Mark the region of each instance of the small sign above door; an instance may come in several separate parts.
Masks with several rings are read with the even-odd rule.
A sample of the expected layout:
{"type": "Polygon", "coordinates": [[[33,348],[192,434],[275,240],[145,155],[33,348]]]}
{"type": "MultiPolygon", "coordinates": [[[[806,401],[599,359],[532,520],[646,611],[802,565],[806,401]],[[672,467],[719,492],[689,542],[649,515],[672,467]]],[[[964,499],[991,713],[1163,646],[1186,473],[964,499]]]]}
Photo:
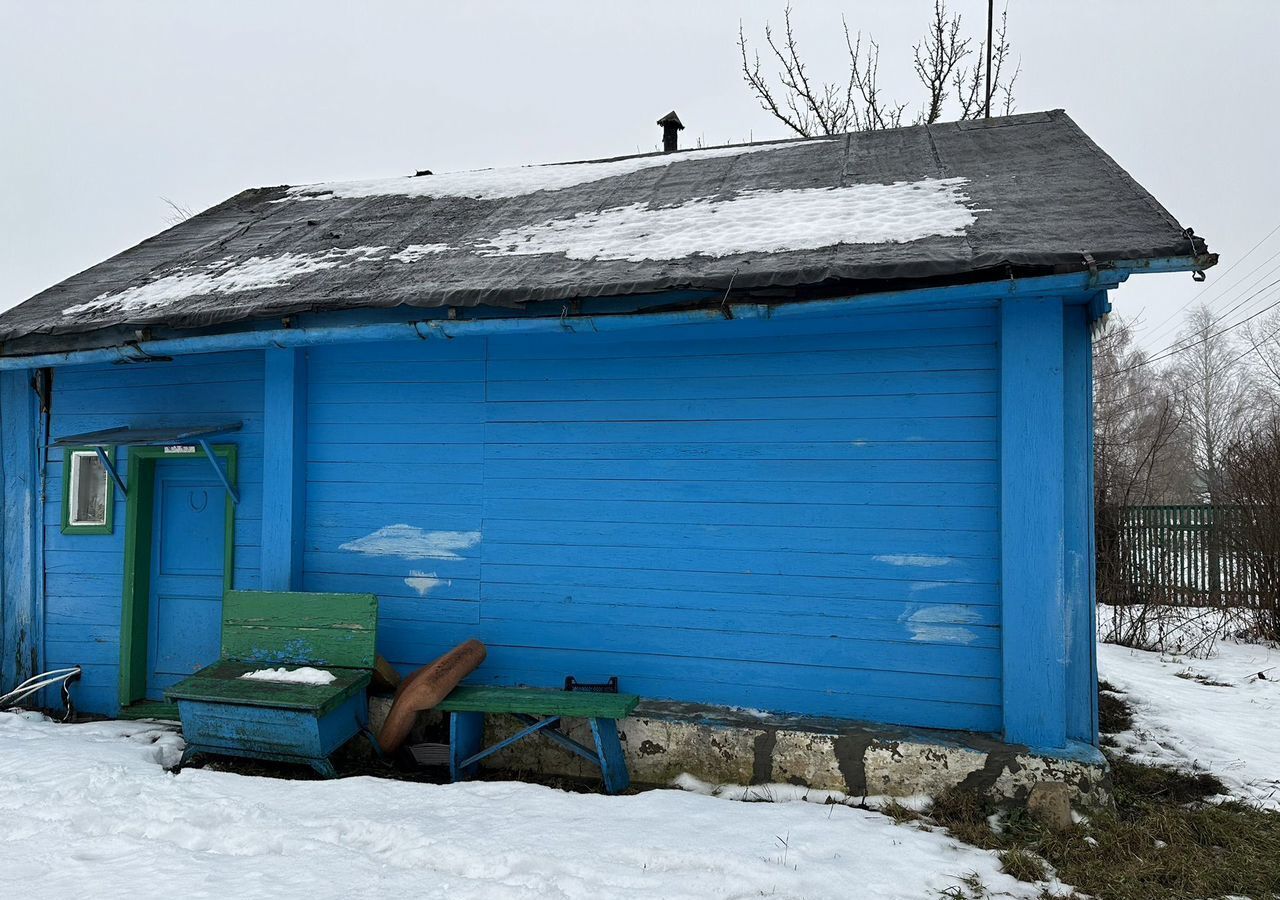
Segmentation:
{"type": "Polygon", "coordinates": [[[195,454],[197,451],[197,447],[193,445],[179,445],[166,445],[163,449],[164,454],[168,455],[173,454],[195,454]]]}

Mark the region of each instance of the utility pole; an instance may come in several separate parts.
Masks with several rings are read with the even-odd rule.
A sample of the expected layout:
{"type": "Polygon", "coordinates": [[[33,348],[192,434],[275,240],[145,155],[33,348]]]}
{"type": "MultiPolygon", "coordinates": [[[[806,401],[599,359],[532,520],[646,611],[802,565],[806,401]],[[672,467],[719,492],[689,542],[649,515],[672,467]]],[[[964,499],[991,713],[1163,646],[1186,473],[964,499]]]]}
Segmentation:
{"type": "Polygon", "coordinates": [[[994,0],[988,0],[988,20],[986,50],[986,73],[984,118],[990,119],[992,87],[991,79],[992,71],[992,55],[994,0]]]}

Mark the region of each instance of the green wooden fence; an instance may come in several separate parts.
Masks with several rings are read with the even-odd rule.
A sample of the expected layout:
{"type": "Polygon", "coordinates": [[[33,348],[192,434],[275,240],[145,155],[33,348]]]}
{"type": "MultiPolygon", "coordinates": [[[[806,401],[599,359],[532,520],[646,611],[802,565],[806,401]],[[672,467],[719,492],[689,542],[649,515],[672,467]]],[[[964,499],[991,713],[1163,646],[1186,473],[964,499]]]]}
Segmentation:
{"type": "Polygon", "coordinates": [[[1238,533],[1245,511],[1229,506],[1188,505],[1184,506],[1133,506],[1112,510],[1110,523],[1099,521],[1099,570],[1109,569],[1110,591],[1127,590],[1131,601],[1206,606],[1256,606],[1262,601],[1256,566],[1250,564],[1250,553],[1241,547],[1238,533]]]}

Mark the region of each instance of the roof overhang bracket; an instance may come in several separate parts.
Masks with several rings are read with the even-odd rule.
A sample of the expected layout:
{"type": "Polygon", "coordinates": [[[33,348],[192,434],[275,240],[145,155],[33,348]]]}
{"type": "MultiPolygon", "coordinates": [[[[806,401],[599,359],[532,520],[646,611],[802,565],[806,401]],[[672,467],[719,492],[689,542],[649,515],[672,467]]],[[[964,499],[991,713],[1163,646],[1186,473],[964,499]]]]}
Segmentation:
{"type": "Polygon", "coordinates": [[[127,497],[127,490],[124,482],[114,465],[104,447],[97,445],[94,449],[101,465],[109,475],[123,496],[127,497]]]}
{"type": "Polygon", "coordinates": [[[230,482],[227,475],[206,438],[199,437],[198,444],[205,454],[222,484],[235,505],[239,505],[240,499],[238,491],[230,482]]]}
{"type": "Polygon", "coordinates": [[[206,456],[218,479],[235,505],[240,505],[240,496],[209,442],[211,438],[239,431],[242,426],[240,422],[209,426],[169,427],[136,429],[126,426],[101,430],[57,439],[51,445],[64,447],[73,446],[92,448],[104,468],[123,495],[127,497],[127,488],[107,450],[119,446],[155,447],[159,446],[179,448],[184,452],[191,453],[190,445],[193,441],[206,456]]]}

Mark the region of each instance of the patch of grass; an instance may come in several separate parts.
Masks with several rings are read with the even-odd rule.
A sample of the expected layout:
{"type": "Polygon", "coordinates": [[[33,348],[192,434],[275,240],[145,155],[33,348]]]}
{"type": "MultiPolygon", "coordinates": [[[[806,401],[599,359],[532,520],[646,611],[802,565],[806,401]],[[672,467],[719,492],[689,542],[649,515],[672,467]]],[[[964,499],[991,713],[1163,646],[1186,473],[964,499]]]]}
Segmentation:
{"type": "Polygon", "coordinates": [[[1128,731],[1133,727],[1132,711],[1117,689],[1103,680],[1099,685],[1099,719],[1100,731],[1106,734],[1128,731]]]}
{"type": "Polygon", "coordinates": [[[985,846],[993,834],[987,819],[999,809],[993,800],[975,791],[956,788],[948,788],[935,797],[929,809],[929,817],[944,825],[960,840],[979,846],[985,846]]]}
{"type": "Polygon", "coordinates": [[[1180,671],[1174,676],[1187,680],[1195,681],[1203,685],[1216,687],[1231,688],[1235,686],[1231,683],[1215,680],[1208,676],[1202,673],[1198,673],[1192,670],[1180,671]]]}
{"type": "Polygon", "coordinates": [[[1208,773],[1187,773],[1169,768],[1141,765],[1121,756],[1113,754],[1108,756],[1111,769],[1115,807],[1118,812],[1126,810],[1140,811],[1161,803],[1188,804],[1225,793],[1226,789],[1220,780],[1208,773]]]}
{"type": "Polygon", "coordinates": [[[1024,849],[1016,848],[1007,850],[1000,851],[998,855],[1004,872],[1019,880],[1030,882],[1045,881],[1050,875],[1044,861],[1036,855],[1024,849]]]}
{"type": "Polygon", "coordinates": [[[939,897],[943,900],[988,900],[991,895],[978,873],[970,873],[960,879],[960,884],[941,891],[939,897]]]}
{"type": "MultiPolygon", "coordinates": [[[[1006,873],[1025,881],[1040,881],[1049,874],[1043,864],[1051,865],[1059,878],[1085,895],[1110,900],[1186,900],[1235,896],[1259,899],[1280,897],[1280,815],[1236,803],[1216,804],[1205,801],[1225,792],[1223,784],[1212,775],[1137,764],[1119,754],[1109,754],[1114,805],[1088,810],[1088,823],[1058,833],[1033,820],[1022,808],[1010,811],[999,834],[988,827],[987,818],[995,808],[991,800],[969,792],[954,790],[941,794],[927,813],[929,819],[948,828],[958,839],[998,852],[1006,873]]],[[[1101,695],[1104,730],[1122,730],[1130,726],[1128,708],[1121,697],[1101,695]]]]}
{"type": "Polygon", "coordinates": [[[918,813],[897,801],[891,799],[876,807],[876,811],[892,818],[898,824],[908,821],[918,820],[920,817],[918,813]]]}

